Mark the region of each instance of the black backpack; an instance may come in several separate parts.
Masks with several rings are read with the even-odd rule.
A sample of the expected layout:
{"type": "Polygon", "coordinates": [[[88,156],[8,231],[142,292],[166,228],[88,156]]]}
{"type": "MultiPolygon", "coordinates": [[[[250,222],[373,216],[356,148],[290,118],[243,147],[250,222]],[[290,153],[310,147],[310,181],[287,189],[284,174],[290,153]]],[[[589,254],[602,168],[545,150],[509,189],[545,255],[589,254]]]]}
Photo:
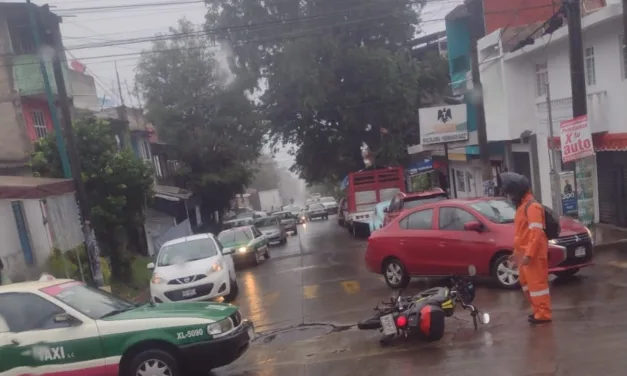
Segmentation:
{"type": "MultiPolygon", "coordinates": [[[[546,235],[548,240],[557,239],[559,236],[561,231],[559,217],[553,210],[544,205],[541,205],[544,211],[545,215],[544,214],[545,220],[544,227],[543,229],[546,235]]],[[[529,206],[533,203],[538,201],[530,200],[525,207],[525,216],[527,216],[527,210],[529,206]]]]}

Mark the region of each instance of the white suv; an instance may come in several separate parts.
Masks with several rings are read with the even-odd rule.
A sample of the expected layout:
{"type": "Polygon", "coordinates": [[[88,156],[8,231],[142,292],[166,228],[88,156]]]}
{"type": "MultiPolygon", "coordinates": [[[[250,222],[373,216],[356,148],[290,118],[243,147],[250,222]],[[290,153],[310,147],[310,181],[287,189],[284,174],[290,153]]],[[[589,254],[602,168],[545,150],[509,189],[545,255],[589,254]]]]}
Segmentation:
{"type": "Polygon", "coordinates": [[[154,271],[150,283],[150,290],[152,299],[155,303],[170,302],[208,300],[221,297],[227,302],[232,301],[237,297],[238,289],[233,259],[231,255],[223,253],[222,247],[212,234],[199,234],[177,239],[165,243],[159,251],[155,263],[148,264],[148,268],[154,271]]]}

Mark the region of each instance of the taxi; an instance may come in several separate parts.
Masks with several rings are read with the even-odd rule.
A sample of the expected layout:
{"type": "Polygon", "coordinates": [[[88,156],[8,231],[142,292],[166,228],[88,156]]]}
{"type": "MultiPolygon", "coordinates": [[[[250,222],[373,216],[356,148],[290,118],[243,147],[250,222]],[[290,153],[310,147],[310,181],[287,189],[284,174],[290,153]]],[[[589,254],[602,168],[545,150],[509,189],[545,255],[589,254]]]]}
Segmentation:
{"type": "Polygon", "coordinates": [[[105,291],[90,287],[79,281],[46,277],[34,282],[18,283],[0,287],[0,375],[6,376],[40,374],[60,376],[69,375],[164,375],[177,376],[203,372],[232,363],[246,352],[255,336],[253,323],[242,318],[237,306],[229,304],[201,302],[133,304],[105,291]]]}

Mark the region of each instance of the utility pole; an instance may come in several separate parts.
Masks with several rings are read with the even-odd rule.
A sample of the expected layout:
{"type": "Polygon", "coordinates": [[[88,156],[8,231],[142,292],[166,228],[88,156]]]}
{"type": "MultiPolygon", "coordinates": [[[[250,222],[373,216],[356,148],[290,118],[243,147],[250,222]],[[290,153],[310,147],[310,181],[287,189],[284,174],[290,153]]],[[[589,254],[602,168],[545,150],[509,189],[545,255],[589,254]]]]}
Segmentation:
{"type": "MultiPolygon", "coordinates": [[[[55,81],[58,93],[58,100],[61,111],[65,136],[67,142],[70,161],[71,172],[75,183],[81,215],[86,248],[89,259],[94,284],[98,287],[103,287],[104,283],[103,275],[100,266],[100,252],[94,231],[91,225],[91,214],[85,186],[83,181],[79,155],[75,136],[72,125],[70,106],[67,93],[61,62],[60,54],[55,50],[52,63],[55,81]]],[[[49,11],[47,19],[51,19],[56,17],[49,11]]]]}
{"type": "Polygon", "coordinates": [[[60,159],[64,176],[67,179],[73,178],[72,177],[69,161],[64,138],[55,103],[43,53],[42,54],[41,48],[40,33],[38,25],[38,20],[40,15],[36,5],[33,5],[30,0],[26,0],[30,22],[30,25],[37,53],[43,80],[49,110],[51,114],[57,147],[60,155],[60,159]],[[33,11],[37,8],[37,14],[33,11]]]}
{"type": "Polygon", "coordinates": [[[623,38],[622,42],[623,46],[627,44],[627,0],[622,0],[623,14],[622,13],[623,23],[623,38]]]}
{"type": "Polygon", "coordinates": [[[554,147],[554,137],[552,113],[550,90],[550,85],[546,83],[546,99],[548,119],[548,130],[550,142],[549,147],[549,152],[550,172],[552,180],[552,186],[554,210],[558,215],[562,216],[562,207],[560,191],[560,182],[556,167],[557,164],[554,147]]]}
{"type": "Polygon", "coordinates": [[[583,46],[582,37],[580,0],[565,0],[563,2],[566,12],[568,26],[569,46],[570,73],[571,79],[572,108],[573,118],[585,115],[587,115],[587,98],[585,76],[585,71],[583,46]]]}
{"type": "Polygon", "coordinates": [[[471,100],[477,111],[477,131],[483,183],[485,185],[487,181],[492,181],[492,171],[488,146],[485,113],[483,102],[482,87],[480,79],[480,70],[477,45],[478,40],[485,35],[485,31],[482,0],[468,0],[464,3],[469,8],[471,29],[471,69],[473,88],[473,97],[471,100]]]}
{"type": "MultiPolygon", "coordinates": [[[[118,115],[122,121],[126,122],[126,126],[128,127],[128,117],[127,109],[125,105],[119,73],[117,65],[117,62],[114,62],[117,79],[118,90],[120,98],[121,105],[118,110],[118,115]]],[[[132,149],[131,142],[130,131],[129,127],[124,131],[123,138],[123,146],[128,149],[132,149]]]]}

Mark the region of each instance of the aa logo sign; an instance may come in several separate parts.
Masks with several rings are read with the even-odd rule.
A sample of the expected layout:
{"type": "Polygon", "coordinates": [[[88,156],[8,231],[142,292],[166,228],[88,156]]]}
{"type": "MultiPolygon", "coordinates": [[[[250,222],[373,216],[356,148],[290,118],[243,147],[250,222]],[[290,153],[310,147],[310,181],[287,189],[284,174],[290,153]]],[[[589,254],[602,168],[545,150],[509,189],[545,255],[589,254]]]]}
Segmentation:
{"type": "Polygon", "coordinates": [[[585,115],[566,121],[560,123],[561,133],[560,141],[561,139],[562,158],[565,163],[575,160],[594,155],[594,148],[590,130],[588,126],[587,116],[585,115]]]}

